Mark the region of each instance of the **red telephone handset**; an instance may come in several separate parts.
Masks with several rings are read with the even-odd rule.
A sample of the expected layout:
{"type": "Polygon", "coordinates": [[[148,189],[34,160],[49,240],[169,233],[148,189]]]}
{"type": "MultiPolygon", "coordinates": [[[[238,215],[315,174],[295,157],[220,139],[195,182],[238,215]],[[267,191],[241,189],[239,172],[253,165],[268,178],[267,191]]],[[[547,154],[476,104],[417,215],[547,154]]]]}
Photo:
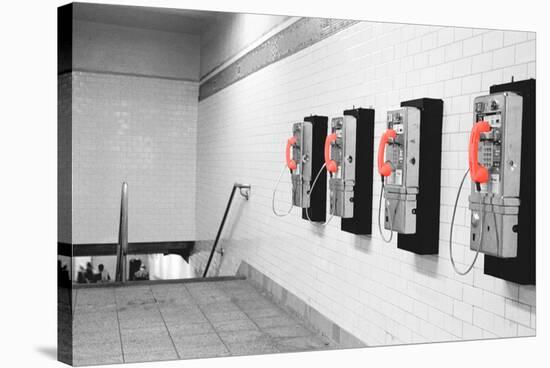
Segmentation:
{"type": "Polygon", "coordinates": [[[297,167],[296,161],[292,159],[291,158],[290,150],[292,145],[296,144],[297,140],[294,136],[287,140],[286,148],[285,153],[286,163],[289,169],[294,171],[297,167]]]}
{"type": "Polygon", "coordinates": [[[378,170],[381,176],[387,177],[391,174],[392,170],[391,164],[384,161],[386,143],[387,145],[389,138],[395,139],[397,135],[396,131],[393,129],[387,129],[381,137],[378,149],[378,170]]]}
{"type": "Polygon", "coordinates": [[[479,164],[478,159],[478,147],[481,133],[489,132],[491,128],[490,124],[486,121],[480,121],[475,123],[471,131],[470,139],[469,144],[469,165],[471,180],[476,183],[485,183],[489,181],[489,173],[486,167],[479,164]]]}
{"type": "Polygon", "coordinates": [[[332,133],[326,137],[325,143],[324,154],[326,167],[327,171],[333,173],[337,171],[337,165],[335,161],[330,159],[330,149],[331,143],[336,141],[337,137],[336,133],[332,133]]]}

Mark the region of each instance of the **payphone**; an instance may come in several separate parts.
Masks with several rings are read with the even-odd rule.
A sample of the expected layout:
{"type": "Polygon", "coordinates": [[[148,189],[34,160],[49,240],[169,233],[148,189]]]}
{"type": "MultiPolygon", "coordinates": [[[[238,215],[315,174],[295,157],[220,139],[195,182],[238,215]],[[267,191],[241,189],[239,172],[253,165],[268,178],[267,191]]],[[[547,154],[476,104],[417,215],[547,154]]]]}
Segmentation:
{"type": "Polygon", "coordinates": [[[471,132],[469,146],[469,162],[470,176],[473,183],[469,200],[469,206],[471,210],[471,225],[470,248],[474,250],[479,248],[482,253],[503,258],[515,257],[517,253],[517,234],[514,230],[518,222],[520,181],[522,97],[511,92],[478,97],[474,101],[474,124],[471,132]]]}
{"type": "Polygon", "coordinates": [[[325,140],[324,151],[324,157],[326,169],[330,176],[329,183],[330,215],[341,217],[341,230],[350,233],[360,235],[369,235],[372,231],[372,193],[374,121],[375,111],[371,108],[356,108],[344,110],[342,116],[335,117],[331,121],[329,132],[325,140]]]}
{"type": "Polygon", "coordinates": [[[520,207],[520,188],[522,168],[522,145],[523,97],[511,91],[504,91],[475,98],[473,102],[474,113],[468,148],[468,169],[463,178],[456,197],[451,224],[450,240],[449,244],[451,261],[456,272],[464,276],[472,269],[480,253],[499,259],[515,258],[518,254],[518,230],[520,207]],[[476,251],[473,261],[465,271],[457,270],[452,251],[452,232],[461,189],[468,174],[472,182],[469,199],[470,219],[470,249],[476,251]]]}
{"type": "Polygon", "coordinates": [[[331,215],[337,216],[343,218],[352,218],[354,214],[354,209],[353,202],[354,196],[355,174],[356,134],[357,122],[355,116],[345,115],[331,119],[330,134],[326,136],[325,145],[325,162],[327,171],[330,175],[329,184],[330,211],[331,215]]]}
{"type": "Polygon", "coordinates": [[[309,195],[312,176],[311,154],[312,134],[312,123],[304,121],[293,124],[292,135],[287,141],[285,153],[285,159],[287,167],[291,170],[292,192],[292,205],[302,208],[309,208],[309,195]]]}
{"type": "Polygon", "coordinates": [[[386,128],[381,136],[378,148],[377,165],[381,180],[378,219],[379,232],[385,242],[391,242],[394,232],[398,234],[398,248],[421,254],[438,254],[439,216],[441,152],[441,138],[443,101],[438,99],[422,98],[403,102],[399,109],[388,111],[386,115],[386,128]],[[390,230],[390,235],[386,237],[382,228],[382,222],[385,230],[390,230]],[[384,212],[382,220],[380,214],[384,212]]]}
{"type": "Polygon", "coordinates": [[[302,217],[315,222],[324,221],[326,214],[326,184],[322,181],[326,180],[326,174],[323,170],[322,143],[326,134],[328,117],[312,115],[292,125],[292,135],[287,139],[285,149],[285,160],[284,165],[273,191],[272,202],[272,209],[274,214],[280,217],[288,216],[294,207],[302,208],[302,217]],[[275,195],[285,170],[290,170],[292,187],[291,204],[287,211],[280,213],[275,209],[275,195]],[[320,181],[317,185],[318,191],[312,193],[313,185],[312,180],[314,176],[320,181]]]}
{"type": "MultiPolygon", "coordinates": [[[[384,228],[393,233],[394,231],[404,234],[414,234],[416,230],[416,199],[419,189],[419,158],[420,136],[420,110],[415,107],[404,107],[399,109],[387,112],[387,130],[382,134],[378,150],[378,170],[382,178],[382,187],[380,201],[382,203],[382,193],[385,197],[384,216],[384,228]]],[[[389,241],[393,235],[387,240],[381,232],[384,240],[389,241]]]]}
{"type": "Polygon", "coordinates": [[[288,215],[294,206],[305,208],[309,208],[309,195],[311,179],[311,155],[312,143],[311,139],[312,131],[312,126],[311,122],[302,121],[293,124],[292,129],[292,136],[286,140],[285,155],[285,164],[278,179],[275,187],[273,191],[272,202],[272,209],[274,214],[281,217],[288,215]],[[283,174],[286,169],[290,170],[292,189],[292,200],[288,212],[278,213],[275,208],[275,195],[283,174]]]}
{"type": "Polygon", "coordinates": [[[491,94],[507,92],[513,92],[522,97],[521,140],[521,147],[520,186],[519,191],[520,203],[518,216],[517,233],[517,255],[513,258],[503,258],[485,254],[483,268],[485,274],[523,285],[536,284],[536,135],[536,79],[529,79],[518,81],[513,80],[509,82],[491,86],[489,92],[491,94]]]}

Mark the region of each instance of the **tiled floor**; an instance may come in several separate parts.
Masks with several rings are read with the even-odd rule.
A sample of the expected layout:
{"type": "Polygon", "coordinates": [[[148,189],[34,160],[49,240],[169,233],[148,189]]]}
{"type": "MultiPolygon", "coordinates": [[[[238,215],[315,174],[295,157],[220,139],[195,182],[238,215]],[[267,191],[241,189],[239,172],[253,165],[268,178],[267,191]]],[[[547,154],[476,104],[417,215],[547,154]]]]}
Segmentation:
{"type": "Polygon", "coordinates": [[[89,365],[115,363],[183,359],[315,350],[335,348],[335,344],[324,337],[310,330],[297,318],[289,314],[259,292],[245,280],[231,280],[121,287],[87,288],[75,290],[75,310],[73,326],[74,346],[73,355],[74,365],[89,365]]]}

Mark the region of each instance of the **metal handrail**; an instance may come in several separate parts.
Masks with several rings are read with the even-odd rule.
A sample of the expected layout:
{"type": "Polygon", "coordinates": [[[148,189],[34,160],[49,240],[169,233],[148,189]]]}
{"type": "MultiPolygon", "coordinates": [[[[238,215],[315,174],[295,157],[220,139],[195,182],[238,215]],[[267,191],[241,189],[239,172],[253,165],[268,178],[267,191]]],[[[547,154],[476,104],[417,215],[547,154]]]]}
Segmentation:
{"type": "Polygon", "coordinates": [[[127,268],[126,259],[128,247],[128,184],[123,181],[121,192],[121,202],[120,213],[119,230],[117,252],[117,260],[115,281],[125,282],[127,277],[127,268]]]}
{"type": "Polygon", "coordinates": [[[213,245],[210,254],[203,274],[203,278],[207,277],[207,274],[218,243],[219,241],[232,203],[236,189],[239,188],[239,192],[247,201],[249,198],[251,185],[247,184],[235,183],[233,186],[226,208],[219,228],[213,245]],[[242,191],[245,190],[245,192],[242,191]]]}

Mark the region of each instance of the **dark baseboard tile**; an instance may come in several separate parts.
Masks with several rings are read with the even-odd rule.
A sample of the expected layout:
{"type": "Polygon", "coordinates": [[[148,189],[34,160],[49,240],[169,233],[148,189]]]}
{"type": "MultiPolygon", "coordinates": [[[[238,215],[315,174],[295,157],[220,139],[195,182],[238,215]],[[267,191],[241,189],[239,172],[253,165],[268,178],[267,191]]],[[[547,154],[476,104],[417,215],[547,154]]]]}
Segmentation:
{"type": "MultiPolygon", "coordinates": [[[[182,241],[167,241],[145,242],[132,242],[128,243],[128,254],[151,254],[160,253],[179,254],[186,259],[193,250],[196,245],[195,240],[184,240],[182,241]]],[[[90,256],[109,255],[117,255],[117,243],[79,243],[75,244],[63,242],[58,242],[58,255],[70,257],[90,256]]]]}
{"type": "Polygon", "coordinates": [[[342,348],[359,348],[366,347],[367,345],[347,331],[329,319],[314,308],[310,306],[301,299],[247,263],[242,260],[236,275],[246,277],[252,284],[269,295],[271,299],[291,313],[306,321],[310,327],[336,343],[342,348]]]}

